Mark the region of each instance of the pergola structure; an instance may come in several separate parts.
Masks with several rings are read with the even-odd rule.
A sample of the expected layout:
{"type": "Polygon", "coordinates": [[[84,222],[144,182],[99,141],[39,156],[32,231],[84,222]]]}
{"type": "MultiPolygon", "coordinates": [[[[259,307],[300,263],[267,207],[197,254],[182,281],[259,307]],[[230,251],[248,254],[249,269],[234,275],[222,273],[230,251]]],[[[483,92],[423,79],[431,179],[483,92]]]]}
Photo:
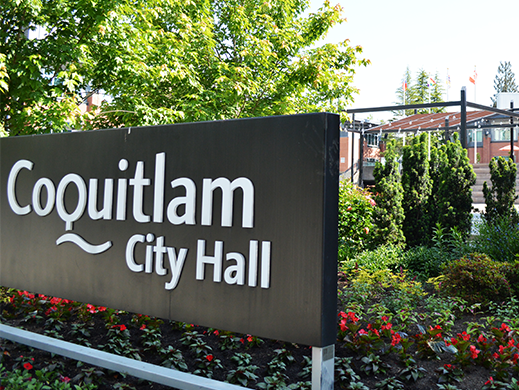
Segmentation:
{"type": "MultiPolygon", "coordinates": [[[[347,113],[352,115],[352,121],[353,127],[347,130],[360,135],[359,164],[359,186],[363,186],[363,171],[364,139],[365,135],[369,133],[375,133],[422,132],[445,131],[445,143],[449,140],[451,131],[459,131],[460,135],[460,140],[463,147],[467,149],[467,135],[469,130],[491,128],[510,128],[513,135],[513,128],[519,126],[519,122],[514,124],[514,117],[519,119],[519,112],[514,112],[513,101],[509,110],[504,110],[467,101],[466,94],[466,88],[462,87],[459,101],[388,106],[352,109],[345,110],[347,113]],[[384,129],[382,125],[374,129],[356,129],[355,114],[389,111],[396,111],[415,110],[427,108],[436,108],[439,107],[460,107],[460,118],[455,124],[451,124],[447,119],[442,126],[440,125],[433,127],[423,127],[417,124],[401,129],[390,128],[384,129]],[[510,124],[491,124],[490,122],[480,121],[476,124],[470,122],[474,120],[467,111],[467,107],[504,115],[510,118],[510,124]]],[[[353,182],[354,154],[354,144],[352,141],[351,170],[351,179],[353,182]]],[[[514,146],[514,137],[511,135],[509,148],[511,157],[513,160],[514,146]]]]}

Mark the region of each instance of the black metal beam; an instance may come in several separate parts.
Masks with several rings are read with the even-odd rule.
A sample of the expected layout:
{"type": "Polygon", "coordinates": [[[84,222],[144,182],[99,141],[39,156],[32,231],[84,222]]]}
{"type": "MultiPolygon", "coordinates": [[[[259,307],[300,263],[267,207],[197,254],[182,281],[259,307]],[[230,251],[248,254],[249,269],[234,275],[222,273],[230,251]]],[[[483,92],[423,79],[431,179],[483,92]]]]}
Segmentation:
{"type": "Polygon", "coordinates": [[[457,101],[452,102],[430,103],[417,104],[409,105],[399,105],[391,106],[375,107],[367,108],[353,109],[341,110],[341,112],[346,112],[351,114],[358,113],[380,112],[383,111],[400,111],[407,110],[424,108],[447,107],[456,106],[460,106],[461,102],[457,101]]]}

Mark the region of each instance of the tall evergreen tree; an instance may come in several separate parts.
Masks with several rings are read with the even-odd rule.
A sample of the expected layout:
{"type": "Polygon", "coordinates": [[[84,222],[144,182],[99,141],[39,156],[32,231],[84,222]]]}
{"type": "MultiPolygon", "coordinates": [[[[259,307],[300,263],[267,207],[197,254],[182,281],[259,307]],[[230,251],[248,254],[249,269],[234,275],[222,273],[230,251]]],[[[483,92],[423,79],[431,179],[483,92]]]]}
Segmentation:
{"type": "Polygon", "coordinates": [[[491,176],[492,187],[490,189],[486,181],[483,184],[483,190],[486,206],[484,217],[488,223],[495,223],[499,218],[509,218],[513,221],[518,221],[518,214],[513,204],[517,198],[515,194],[515,189],[517,170],[516,164],[511,159],[507,161],[501,156],[498,158],[492,158],[489,164],[491,176]]]}
{"type": "Polygon", "coordinates": [[[403,246],[405,242],[405,237],[402,230],[404,218],[404,211],[402,206],[403,196],[403,191],[399,169],[398,156],[396,146],[396,140],[392,139],[387,142],[385,154],[385,165],[377,161],[374,171],[375,183],[374,192],[377,194],[376,199],[376,204],[373,215],[375,228],[374,229],[375,243],[380,245],[386,243],[398,246],[403,246]]]}
{"type": "Polygon", "coordinates": [[[494,87],[497,93],[491,98],[494,106],[496,106],[497,102],[497,94],[501,92],[518,92],[518,88],[515,82],[515,75],[511,68],[511,63],[508,61],[504,62],[500,62],[498,69],[497,74],[494,81],[494,87]]]}
{"type": "MultiPolygon", "coordinates": [[[[425,70],[421,69],[418,74],[415,82],[412,87],[412,93],[413,99],[412,104],[429,103],[430,95],[429,85],[430,85],[428,73],[425,70]]],[[[430,111],[427,109],[420,109],[417,113],[427,113],[430,111]]]]}
{"type": "Polygon", "coordinates": [[[463,148],[456,132],[453,137],[453,141],[441,146],[440,151],[440,179],[438,183],[436,206],[438,213],[438,223],[444,228],[448,230],[455,227],[467,237],[470,233],[472,218],[472,187],[476,181],[476,175],[469,161],[467,150],[463,148]]]}
{"type": "Polygon", "coordinates": [[[429,174],[429,162],[427,154],[427,134],[423,133],[418,137],[413,138],[410,145],[404,146],[402,164],[403,168],[402,177],[402,186],[404,191],[403,204],[405,216],[405,221],[403,229],[407,245],[410,247],[427,243],[428,231],[428,222],[425,217],[427,210],[427,202],[431,192],[431,182],[429,174]]]}
{"type": "MultiPolygon", "coordinates": [[[[443,96],[444,92],[445,92],[440,79],[438,73],[436,73],[433,79],[434,81],[430,87],[430,103],[444,102],[443,96]]],[[[443,107],[437,107],[431,109],[431,112],[437,113],[441,112],[445,112],[445,108],[443,107]]]]}
{"type": "MultiPolygon", "coordinates": [[[[412,104],[413,98],[412,91],[413,93],[412,84],[412,74],[408,66],[405,72],[400,86],[396,91],[397,96],[397,100],[396,104],[403,105],[408,104],[412,104]]],[[[412,110],[404,110],[406,112],[398,111],[393,112],[394,115],[400,115],[404,114],[406,116],[412,115],[415,112],[412,110]]]]}

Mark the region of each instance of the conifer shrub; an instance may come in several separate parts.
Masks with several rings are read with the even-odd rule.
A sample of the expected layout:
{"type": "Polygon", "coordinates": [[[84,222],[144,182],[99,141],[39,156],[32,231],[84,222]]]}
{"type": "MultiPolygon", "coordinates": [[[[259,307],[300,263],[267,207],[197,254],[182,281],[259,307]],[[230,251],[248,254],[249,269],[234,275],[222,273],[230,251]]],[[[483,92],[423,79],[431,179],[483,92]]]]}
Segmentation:
{"type": "Polygon", "coordinates": [[[512,291],[509,282],[506,277],[506,270],[503,263],[493,261],[487,254],[473,253],[465,256],[460,259],[447,263],[442,268],[442,272],[444,276],[441,286],[441,292],[447,295],[460,297],[470,303],[480,303],[487,305],[492,301],[501,301],[511,297],[512,291]]]}

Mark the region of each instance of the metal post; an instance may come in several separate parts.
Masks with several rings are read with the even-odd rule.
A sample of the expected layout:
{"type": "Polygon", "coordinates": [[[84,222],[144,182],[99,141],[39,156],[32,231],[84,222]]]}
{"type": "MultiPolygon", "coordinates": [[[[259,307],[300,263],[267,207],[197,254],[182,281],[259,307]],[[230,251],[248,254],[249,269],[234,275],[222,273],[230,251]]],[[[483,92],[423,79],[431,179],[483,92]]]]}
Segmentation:
{"type": "MultiPolygon", "coordinates": [[[[513,162],[515,162],[514,153],[514,129],[512,126],[510,129],[510,157],[513,162]]],[[[514,103],[512,100],[510,103],[510,109],[513,113],[514,103]]],[[[513,116],[510,116],[510,124],[514,125],[513,124],[513,116]]]]}
{"type": "Polygon", "coordinates": [[[363,164],[364,144],[364,129],[362,125],[360,136],[359,145],[359,178],[358,182],[359,187],[363,187],[363,177],[362,179],[363,171],[363,164]]]}
{"type": "Polygon", "coordinates": [[[461,106],[460,129],[460,138],[461,144],[463,148],[467,149],[467,139],[466,116],[467,105],[466,92],[466,88],[464,85],[461,90],[461,106]]]}
{"type": "Polygon", "coordinates": [[[354,155],[355,135],[355,115],[353,112],[352,117],[352,121],[353,125],[351,135],[351,151],[352,149],[351,158],[351,181],[353,184],[354,180],[354,155]]]}
{"type": "Polygon", "coordinates": [[[448,116],[445,120],[445,143],[449,142],[450,140],[449,122],[449,118],[448,116]]]}
{"type": "Polygon", "coordinates": [[[324,347],[312,347],[312,390],[333,390],[334,386],[334,364],[335,346],[334,344],[324,347]]]}

